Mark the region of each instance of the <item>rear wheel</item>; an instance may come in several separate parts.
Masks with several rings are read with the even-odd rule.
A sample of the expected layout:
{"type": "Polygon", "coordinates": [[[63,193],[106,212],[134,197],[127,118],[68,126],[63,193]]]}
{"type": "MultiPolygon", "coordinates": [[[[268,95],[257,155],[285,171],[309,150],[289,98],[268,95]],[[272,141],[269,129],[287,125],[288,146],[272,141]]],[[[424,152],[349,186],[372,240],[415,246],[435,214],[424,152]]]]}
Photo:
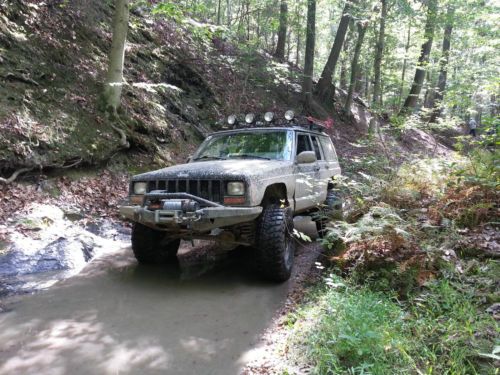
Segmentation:
{"type": "Polygon", "coordinates": [[[278,282],[282,282],[289,279],[293,267],[295,248],[295,241],[292,236],[293,228],[293,217],[291,207],[282,208],[277,205],[271,205],[264,208],[257,224],[257,234],[256,241],[258,257],[258,263],[259,269],[265,278],[278,282]]]}
{"type": "Polygon", "coordinates": [[[167,234],[164,232],[152,229],[139,223],[134,223],[132,230],[132,249],[137,261],[141,264],[161,264],[173,262],[176,260],[176,256],[180,243],[180,239],[169,239],[167,234]]]}
{"type": "Polygon", "coordinates": [[[321,239],[326,235],[327,228],[327,224],[332,221],[339,220],[343,220],[342,200],[338,193],[332,190],[328,190],[326,199],[319,211],[315,215],[316,226],[321,239]]]}

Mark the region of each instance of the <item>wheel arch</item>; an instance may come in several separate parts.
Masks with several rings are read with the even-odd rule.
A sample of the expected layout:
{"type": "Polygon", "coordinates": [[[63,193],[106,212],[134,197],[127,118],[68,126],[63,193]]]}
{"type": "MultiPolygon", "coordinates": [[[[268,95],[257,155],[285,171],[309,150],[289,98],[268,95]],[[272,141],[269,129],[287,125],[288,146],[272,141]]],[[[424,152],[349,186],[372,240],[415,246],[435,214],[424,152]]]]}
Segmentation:
{"type": "Polygon", "coordinates": [[[282,182],[278,183],[274,183],[268,186],[267,186],[262,199],[260,205],[264,207],[273,204],[281,204],[284,199],[285,206],[289,206],[288,193],[286,184],[282,182]]]}

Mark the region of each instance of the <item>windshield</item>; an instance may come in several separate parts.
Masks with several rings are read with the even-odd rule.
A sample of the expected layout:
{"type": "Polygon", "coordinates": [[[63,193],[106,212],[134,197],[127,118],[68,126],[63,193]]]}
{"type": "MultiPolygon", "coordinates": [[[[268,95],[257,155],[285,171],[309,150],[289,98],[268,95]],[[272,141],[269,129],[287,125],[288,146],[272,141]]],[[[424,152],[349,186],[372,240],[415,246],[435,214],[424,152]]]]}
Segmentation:
{"type": "Polygon", "coordinates": [[[193,160],[209,160],[247,158],[274,160],[291,160],[292,148],[293,132],[284,130],[279,131],[261,131],[243,132],[215,135],[208,138],[201,146],[193,160]]]}

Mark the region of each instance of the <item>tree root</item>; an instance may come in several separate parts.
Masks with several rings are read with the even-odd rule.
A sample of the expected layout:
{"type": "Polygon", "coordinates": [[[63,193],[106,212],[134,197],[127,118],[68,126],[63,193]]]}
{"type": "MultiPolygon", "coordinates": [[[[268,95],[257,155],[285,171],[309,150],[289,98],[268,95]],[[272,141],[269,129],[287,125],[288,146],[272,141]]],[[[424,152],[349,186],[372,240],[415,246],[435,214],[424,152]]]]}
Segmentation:
{"type": "Polygon", "coordinates": [[[4,178],[0,177],[0,182],[6,184],[6,185],[11,183],[15,181],[17,177],[21,174],[32,170],[34,168],[22,168],[17,170],[8,178],[4,178]]]}
{"type": "Polygon", "coordinates": [[[130,144],[127,139],[127,137],[125,131],[116,126],[112,124],[109,125],[120,135],[120,145],[124,148],[130,148],[130,144]]]}

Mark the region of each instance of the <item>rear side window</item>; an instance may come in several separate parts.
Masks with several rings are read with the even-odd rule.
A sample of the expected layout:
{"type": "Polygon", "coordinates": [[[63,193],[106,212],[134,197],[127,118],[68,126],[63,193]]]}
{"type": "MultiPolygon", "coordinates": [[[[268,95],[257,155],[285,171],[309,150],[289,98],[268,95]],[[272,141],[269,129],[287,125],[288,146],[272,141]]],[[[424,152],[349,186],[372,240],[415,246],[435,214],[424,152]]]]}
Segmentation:
{"type": "Polygon", "coordinates": [[[320,137],[320,141],[323,151],[325,155],[325,159],[328,161],[335,161],[337,160],[337,156],[333,145],[331,141],[328,137],[320,137]]]}
{"type": "Polygon", "coordinates": [[[313,136],[311,136],[313,145],[317,160],[323,160],[321,153],[320,146],[317,137],[313,136]]]}
{"type": "Polygon", "coordinates": [[[308,135],[304,134],[298,134],[297,141],[297,155],[304,151],[313,151],[310,141],[310,139],[308,135]]]}

